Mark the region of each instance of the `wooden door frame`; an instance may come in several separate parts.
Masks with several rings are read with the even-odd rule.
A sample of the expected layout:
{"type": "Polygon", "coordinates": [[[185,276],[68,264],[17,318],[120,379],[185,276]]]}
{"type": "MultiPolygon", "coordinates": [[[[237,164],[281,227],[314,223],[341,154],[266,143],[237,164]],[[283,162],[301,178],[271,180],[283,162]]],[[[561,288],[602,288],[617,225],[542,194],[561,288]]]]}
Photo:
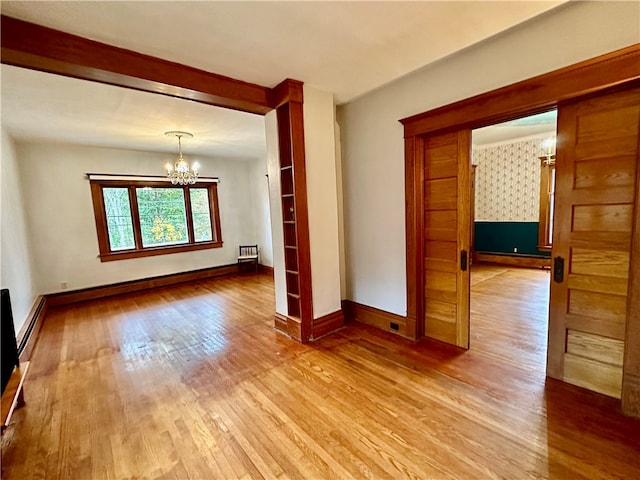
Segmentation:
{"type": "MultiPolygon", "coordinates": [[[[424,194],[424,152],[424,136],[432,134],[464,129],[473,129],[551,110],[565,101],[585,96],[640,79],[640,43],[526,80],[400,120],[404,128],[405,158],[406,256],[407,318],[407,336],[417,339],[424,337],[424,221],[423,216],[424,194]]],[[[640,413],[640,347],[626,348],[634,340],[640,338],[640,305],[629,302],[625,345],[625,378],[622,403],[627,414],[640,413]]],[[[630,285],[636,290],[639,286],[640,257],[634,255],[631,266],[632,278],[630,285]]],[[[638,218],[640,207],[640,195],[637,194],[635,209],[638,218]]],[[[630,298],[638,298],[639,294],[631,292],[630,298]]]]}
{"type": "Polygon", "coordinates": [[[307,341],[313,325],[309,240],[306,189],[303,108],[303,83],[287,78],[273,88],[265,87],[110,45],[6,16],[0,14],[0,61],[4,64],[147,92],[262,115],[287,104],[292,112],[286,124],[278,123],[279,131],[287,130],[292,138],[290,153],[293,163],[302,175],[296,180],[299,198],[296,204],[297,213],[300,217],[297,227],[299,236],[298,245],[299,262],[307,267],[300,273],[300,282],[306,287],[301,298],[301,319],[290,332],[293,337],[302,342],[307,341]]]}

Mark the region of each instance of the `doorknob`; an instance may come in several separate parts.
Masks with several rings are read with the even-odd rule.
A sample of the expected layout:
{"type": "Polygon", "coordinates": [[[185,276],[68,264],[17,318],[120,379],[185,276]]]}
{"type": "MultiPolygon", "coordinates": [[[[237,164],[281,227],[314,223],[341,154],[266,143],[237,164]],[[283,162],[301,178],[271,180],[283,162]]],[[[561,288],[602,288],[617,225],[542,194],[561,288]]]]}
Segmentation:
{"type": "Polygon", "coordinates": [[[558,283],[562,283],[564,279],[564,258],[559,256],[554,258],[553,265],[553,277],[554,281],[558,283]]]}

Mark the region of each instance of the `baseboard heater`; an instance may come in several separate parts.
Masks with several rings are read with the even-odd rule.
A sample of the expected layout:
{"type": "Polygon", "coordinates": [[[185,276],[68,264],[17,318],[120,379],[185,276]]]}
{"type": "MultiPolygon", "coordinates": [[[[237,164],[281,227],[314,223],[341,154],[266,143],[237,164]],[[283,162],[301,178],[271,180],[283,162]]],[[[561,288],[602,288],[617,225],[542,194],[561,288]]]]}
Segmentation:
{"type": "Polygon", "coordinates": [[[537,256],[528,254],[524,254],[497,252],[475,252],[475,259],[479,262],[491,263],[532,268],[550,268],[551,264],[551,260],[550,257],[544,256],[537,256]]]}

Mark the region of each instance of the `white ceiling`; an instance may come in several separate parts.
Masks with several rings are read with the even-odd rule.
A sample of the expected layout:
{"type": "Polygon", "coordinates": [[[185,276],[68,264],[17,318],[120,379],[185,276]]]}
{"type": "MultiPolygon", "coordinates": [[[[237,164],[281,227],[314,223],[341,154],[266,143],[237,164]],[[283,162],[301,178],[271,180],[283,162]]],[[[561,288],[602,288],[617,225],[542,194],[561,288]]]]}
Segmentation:
{"type": "Polygon", "coordinates": [[[521,139],[527,137],[555,137],[557,128],[557,110],[550,111],[497,124],[473,130],[472,135],[472,141],[474,146],[483,146],[511,141],[515,139],[521,139]]]}
{"type": "Polygon", "coordinates": [[[22,141],[48,141],[145,151],[177,152],[177,141],[175,137],[165,137],[164,132],[172,130],[188,131],[195,136],[191,139],[183,139],[183,152],[207,156],[237,158],[266,158],[264,116],[227,109],[212,107],[201,103],[39,72],[2,64],[1,75],[2,123],[12,137],[22,141]]]}
{"type": "MultiPolygon", "coordinates": [[[[0,5],[3,14],[128,49],[265,86],[274,86],[285,78],[294,78],[335,94],[336,103],[344,103],[437,60],[514,26],[555,7],[565,1],[508,1],[318,2],[118,1],[112,2],[2,1],[0,5]]],[[[175,152],[175,145],[162,134],[168,130],[186,130],[194,133],[195,139],[185,141],[185,150],[204,155],[248,157],[262,156],[265,148],[263,117],[201,105],[196,103],[2,66],[2,123],[11,135],[19,139],[52,139],[112,147],[175,152]]]]}

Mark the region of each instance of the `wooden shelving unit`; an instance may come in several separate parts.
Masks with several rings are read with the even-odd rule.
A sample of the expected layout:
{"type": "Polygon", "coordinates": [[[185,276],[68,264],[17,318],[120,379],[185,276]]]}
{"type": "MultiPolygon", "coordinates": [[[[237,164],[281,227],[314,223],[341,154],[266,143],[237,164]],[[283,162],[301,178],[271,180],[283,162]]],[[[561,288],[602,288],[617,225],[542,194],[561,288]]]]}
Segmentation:
{"type": "Polygon", "coordinates": [[[308,227],[303,137],[297,129],[296,125],[301,125],[302,105],[296,102],[287,102],[277,108],[280,158],[280,177],[285,269],[286,280],[287,318],[276,318],[276,327],[302,342],[309,341],[312,322],[312,306],[308,227]]]}
{"type": "MultiPolygon", "coordinates": [[[[300,305],[300,295],[297,228],[296,219],[294,174],[293,161],[291,153],[291,139],[287,128],[280,132],[280,172],[281,194],[284,240],[288,316],[299,319],[301,310],[300,305]]],[[[288,105],[279,108],[279,119],[285,123],[289,122],[289,112],[288,105]]]]}

